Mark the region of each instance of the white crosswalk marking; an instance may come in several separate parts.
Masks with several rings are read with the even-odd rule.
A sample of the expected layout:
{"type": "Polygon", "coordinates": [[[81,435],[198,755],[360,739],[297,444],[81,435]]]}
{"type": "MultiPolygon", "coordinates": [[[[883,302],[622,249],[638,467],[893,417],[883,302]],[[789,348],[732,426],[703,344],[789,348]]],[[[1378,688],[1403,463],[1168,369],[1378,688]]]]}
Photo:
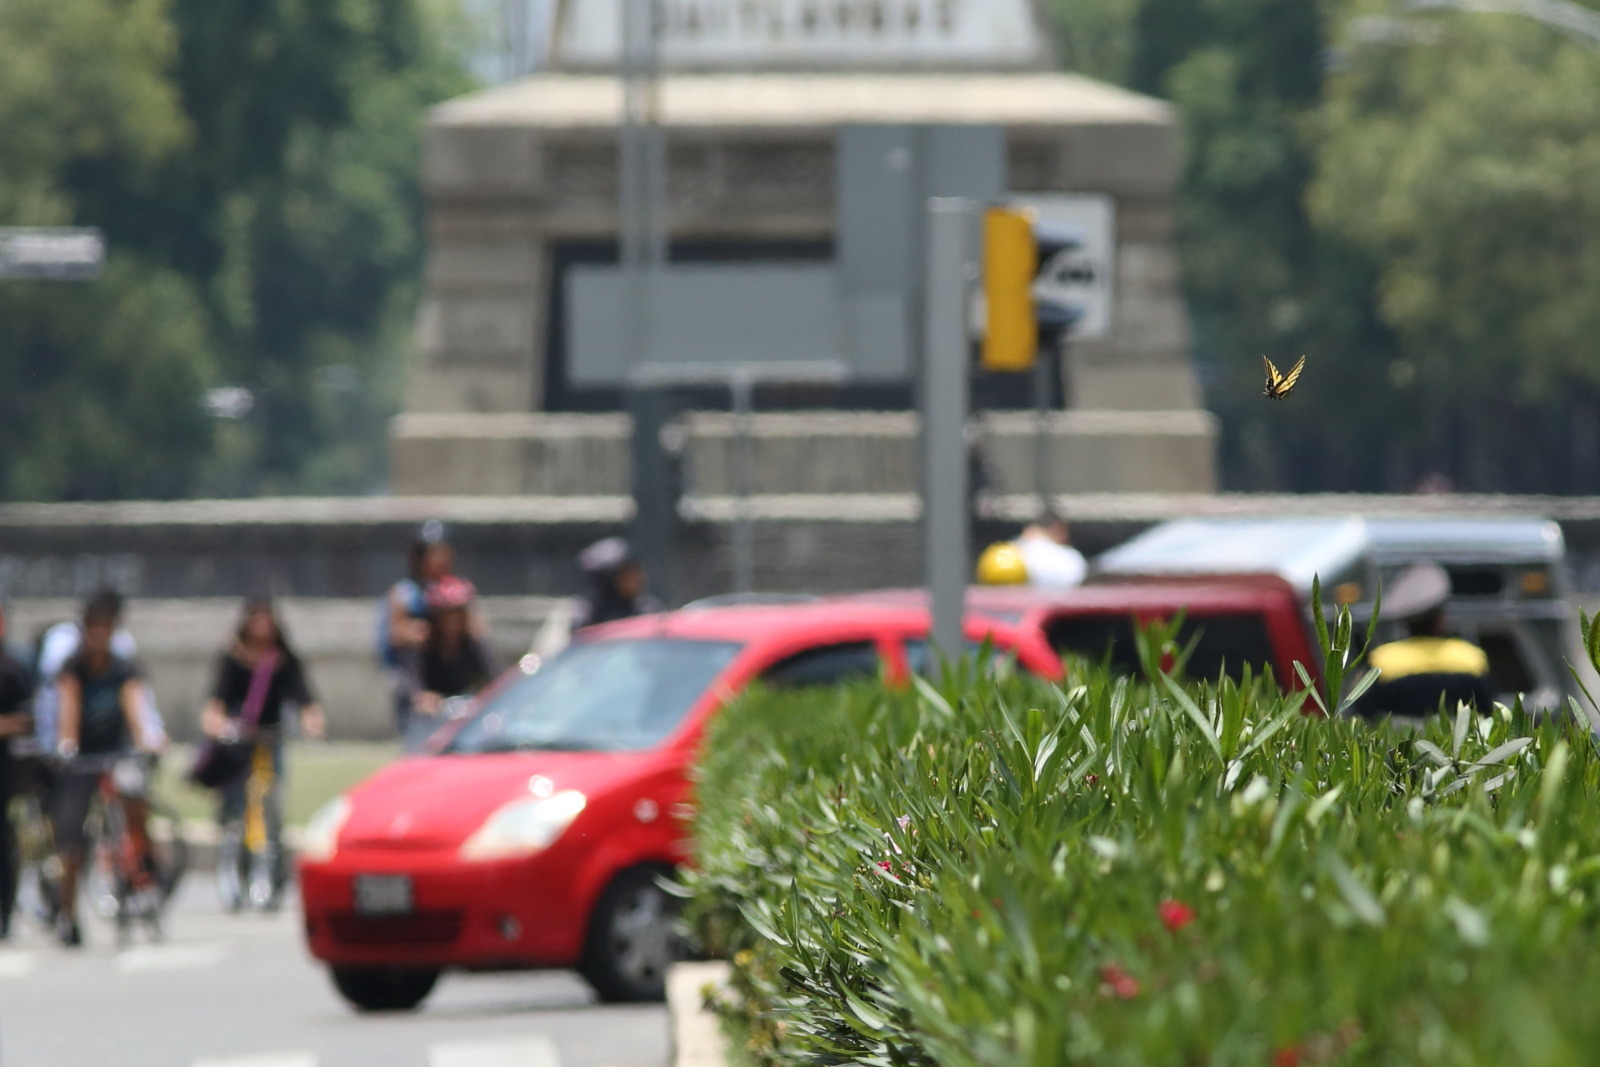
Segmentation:
{"type": "Polygon", "coordinates": [[[196,944],[192,945],[148,945],[121,951],[115,961],[116,970],[123,973],[195,969],[217,965],[227,956],[226,946],[219,944],[196,944]]]}
{"type": "Polygon", "coordinates": [[[25,978],[33,972],[38,963],[39,953],[34,951],[9,949],[0,951],[0,980],[25,978]]]}
{"type": "Polygon", "coordinates": [[[560,1060],[557,1048],[548,1037],[535,1036],[531,1037],[490,1039],[434,1044],[429,1049],[428,1067],[559,1067],[560,1060]]]}
{"type": "Polygon", "coordinates": [[[192,1062],[191,1067],[318,1067],[318,1058],[314,1053],[307,1051],[292,1051],[290,1052],[269,1053],[199,1059],[192,1062]]]}

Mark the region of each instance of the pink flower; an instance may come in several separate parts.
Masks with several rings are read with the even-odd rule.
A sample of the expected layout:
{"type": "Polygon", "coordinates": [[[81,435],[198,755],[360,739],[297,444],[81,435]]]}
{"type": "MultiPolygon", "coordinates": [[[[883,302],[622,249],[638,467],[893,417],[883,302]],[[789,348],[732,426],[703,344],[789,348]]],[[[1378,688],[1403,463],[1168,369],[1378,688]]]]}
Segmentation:
{"type": "Polygon", "coordinates": [[[1141,990],[1140,982],[1114,963],[1106,963],[1101,966],[1099,973],[1105,990],[1123,1000],[1129,1000],[1138,996],[1141,990]]]}
{"type": "Polygon", "coordinates": [[[1190,906],[1178,900],[1169,898],[1161,901],[1158,907],[1158,912],[1162,923],[1171,933],[1177,933],[1196,920],[1196,913],[1190,906]]]}
{"type": "Polygon", "coordinates": [[[878,867],[887,872],[892,872],[892,865],[890,861],[886,860],[882,860],[877,863],[878,867]]]}

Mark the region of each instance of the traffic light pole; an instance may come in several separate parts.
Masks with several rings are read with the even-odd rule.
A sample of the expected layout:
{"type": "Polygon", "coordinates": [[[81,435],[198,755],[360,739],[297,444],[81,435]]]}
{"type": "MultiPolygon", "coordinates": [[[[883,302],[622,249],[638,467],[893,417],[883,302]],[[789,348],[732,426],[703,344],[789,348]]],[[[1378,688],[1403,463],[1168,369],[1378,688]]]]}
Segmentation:
{"type": "Polygon", "coordinates": [[[969,564],[966,427],[970,384],[968,318],[969,295],[978,271],[974,256],[978,218],[976,203],[964,199],[936,198],[929,201],[922,379],[923,513],[926,579],[930,595],[933,646],[950,659],[959,658],[965,651],[963,616],[969,564]]]}
{"type": "Polygon", "coordinates": [[[1050,458],[1049,424],[1051,404],[1049,345],[1042,345],[1034,362],[1032,380],[1034,407],[1034,475],[1040,518],[1045,517],[1051,511],[1052,473],[1050,458]]]}

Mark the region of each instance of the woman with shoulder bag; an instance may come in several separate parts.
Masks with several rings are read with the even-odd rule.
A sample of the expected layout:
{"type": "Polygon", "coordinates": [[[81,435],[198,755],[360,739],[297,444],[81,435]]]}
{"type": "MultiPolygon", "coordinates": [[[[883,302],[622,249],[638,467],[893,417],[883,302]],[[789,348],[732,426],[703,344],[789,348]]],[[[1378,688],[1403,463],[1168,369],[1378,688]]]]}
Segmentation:
{"type": "Polygon", "coordinates": [[[219,821],[223,831],[218,870],[224,899],[235,911],[248,902],[270,909],[278,905],[288,870],[281,845],[284,725],[290,709],[297,711],[302,735],[321,739],[326,723],[300,661],[292,649],[270,601],[257,598],[246,603],[234,640],[218,658],[212,694],[201,712],[201,728],[206,738],[190,780],[219,792],[219,821]]]}

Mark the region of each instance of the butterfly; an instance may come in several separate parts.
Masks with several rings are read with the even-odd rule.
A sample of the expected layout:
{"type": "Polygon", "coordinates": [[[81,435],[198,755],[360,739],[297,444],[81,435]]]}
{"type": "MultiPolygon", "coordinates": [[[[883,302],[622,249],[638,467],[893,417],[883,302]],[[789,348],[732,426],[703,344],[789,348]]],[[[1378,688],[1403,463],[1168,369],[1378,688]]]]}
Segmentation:
{"type": "Polygon", "coordinates": [[[1281,373],[1267,357],[1262,356],[1266,379],[1262,394],[1271,399],[1286,399],[1297,382],[1303,370],[1306,358],[1303,354],[1287,375],[1281,373]]]}

